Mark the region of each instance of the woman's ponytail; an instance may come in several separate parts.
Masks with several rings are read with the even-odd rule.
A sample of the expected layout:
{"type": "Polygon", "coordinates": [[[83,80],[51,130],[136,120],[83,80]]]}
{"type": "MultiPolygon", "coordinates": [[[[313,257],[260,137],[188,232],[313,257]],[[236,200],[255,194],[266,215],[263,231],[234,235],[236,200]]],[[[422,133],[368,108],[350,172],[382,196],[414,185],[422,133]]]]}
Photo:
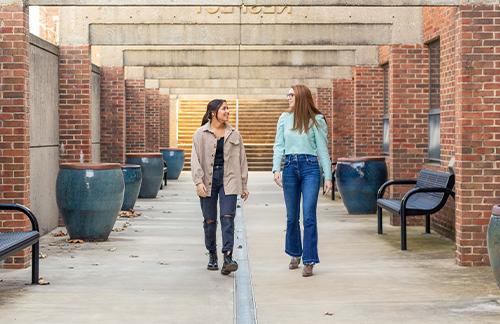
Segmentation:
{"type": "Polygon", "coordinates": [[[220,99],[215,99],[210,101],[207,105],[207,109],[202,119],[202,123],[201,124],[202,126],[211,120],[213,112],[216,116],[219,109],[226,100],[220,99]]]}

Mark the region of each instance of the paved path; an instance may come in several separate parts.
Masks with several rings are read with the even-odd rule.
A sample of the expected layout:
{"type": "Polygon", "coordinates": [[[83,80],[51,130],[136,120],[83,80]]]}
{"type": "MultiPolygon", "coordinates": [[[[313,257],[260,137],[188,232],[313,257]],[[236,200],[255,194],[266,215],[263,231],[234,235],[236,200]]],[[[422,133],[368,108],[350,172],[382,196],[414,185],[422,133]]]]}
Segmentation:
{"type": "Polygon", "coordinates": [[[59,323],[233,323],[235,316],[242,323],[249,323],[254,299],[258,323],[432,323],[500,323],[500,294],[489,268],[468,268],[455,266],[452,242],[435,235],[422,235],[423,228],[412,228],[409,232],[409,251],[399,252],[399,228],[386,226],[386,235],[376,236],[376,224],[374,215],[348,216],[340,201],[333,202],[322,196],[318,206],[320,261],[312,278],[302,278],[300,270],[288,271],[288,258],[283,252],[285,221],[282,193],[272,182],[270,173],[250,173],[251,198],[243,205],[243,217],[239,223],[247,228],[236,232],[240,239],[247,237],[247,241],[238,241],[236,255],[248,269],[227,277],[205,270],[206,260],[199,206],[188,174],[182,174],[180,181],[170,181],[166,190],[161,191],[157,200],[139,200],[137,208],[144,215],[134,219],[117,221],[116,229],[128,224],[124,231],[111,233],[109,241],[101,243],[68,244],[65,237],[44,236],[41,251],[48,256],[41,261],[41,273],[51,284],[47,286],[25,286],[30,279],[29,270],[0,271],[0,323],[59,323]]]}

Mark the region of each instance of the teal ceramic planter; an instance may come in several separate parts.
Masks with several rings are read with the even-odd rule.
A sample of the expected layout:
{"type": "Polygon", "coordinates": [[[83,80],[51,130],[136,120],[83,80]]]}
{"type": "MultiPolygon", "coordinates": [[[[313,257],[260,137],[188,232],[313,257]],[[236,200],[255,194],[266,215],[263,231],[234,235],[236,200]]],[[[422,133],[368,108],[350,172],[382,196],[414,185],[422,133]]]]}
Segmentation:
{"type": "Polygon", "coordinates": [[[121,209],[125,211],[132,210],[138,197],[142,181],[142,174],[140,165],[130,164],[126,164],[121,166],[122,171],[124,180],[125,187],[123,203],[121,209]]]}
{"type": "Polygon", "coordinates": [[[337,187],[343,202],[349,214],[370,214],[376,212],[376,203],[378,190],[383,183],[387,181],[387,169],[384,157],[362,157],[360,158],[339,158],[337,162],[335,177],[337,187]]]}
{"type": "Polygon", "coordinates": [[[142,182],[140,188],[139,194],[139,198],[156,198],[160,188],[163,177],[163,158],[161,153],[128,153],[126,156],[126,164],[136,164],[141,166],[142,178],[142,182]]]}
{"type": "Polygon", "coordinates": [[[81,239],[87,241],[106,241],[113,227],[123,202],[124,192],[124,182],[120,164],[106,163],[95,164],[91,163],[69,163],[60,165],[56,185],[56,201],[69,235],[71,239],[81,239]]]}
{"type": "Polygon", "coordinates": [[[489,257],[491,266],[498,286],[500,289],[500,205],[495,205],[492,210],[492,215],[489,224],[487,234],[487,244],[489,257]]]}
{"type": "Polygon", "coordinates": [[[179,178],[181,172],[184,166],[185,159],[185,155],[184,150],[176,148],[160,148],[160,152],[163,154],[163,158],[167,165],[167,179],[175,180],[179,178]]]}

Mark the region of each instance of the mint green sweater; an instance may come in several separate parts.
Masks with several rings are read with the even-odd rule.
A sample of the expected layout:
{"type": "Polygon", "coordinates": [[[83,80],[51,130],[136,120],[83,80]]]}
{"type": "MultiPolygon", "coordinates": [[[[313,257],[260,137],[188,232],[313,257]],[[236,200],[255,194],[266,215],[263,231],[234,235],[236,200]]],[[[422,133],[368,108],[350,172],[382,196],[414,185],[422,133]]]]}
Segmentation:
{"type": "Polygon", "coordinates": [[[325,180],[332,180],[331,160],[328,151],[328,143],[327,139],[328,133],[328,128],[323,115],[316,115],[317,126],[315,125],[306,133],[293,130],[294,115],[290,112],[283,112],[277,123],[277,129],[274,147],[273,164],[272,172],[280,171],[281,163],[284,155],[291,154],[306,154],[318,156],[319,162],[323,170],[325,180]]]}

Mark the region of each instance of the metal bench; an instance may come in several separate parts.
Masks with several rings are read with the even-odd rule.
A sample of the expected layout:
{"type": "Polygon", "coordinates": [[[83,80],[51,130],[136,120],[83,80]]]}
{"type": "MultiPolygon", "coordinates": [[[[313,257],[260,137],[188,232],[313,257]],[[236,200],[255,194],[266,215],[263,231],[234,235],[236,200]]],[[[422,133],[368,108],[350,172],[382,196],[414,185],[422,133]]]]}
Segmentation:
{"type": "Polygon", "coordinates": [[[382,209],[385,209],[394,214],[400,215],[401,239],[401,250],[407,250],[406,223],[407,216],[425,215],[425,227],[426,233],[430,233],[430,215],[440,210],[446,203],[449,196],[454,197],[453,189],[455,181],[454,175],[450,173],[427,170],[421,170],[417,180],[412,179],[390,180],[383,184],[378,191],[377,202],[378,234],[383,234],[382,223],[382,209]],[[415,183],[415,187],[405,193],[402,199],[387,199],[383,197],[386,188],[392,185],[407,185],[415,183]]]}
{"type": "Polygon", "coordinates": [[[39,274],[39,239],[40,237],[38,223],[33,213],[25,206],[17,204],[0,204],[0,210],[10,210],[22,212],[29,218],[32,226],[32,230],[27,232],[0,232],[0,260],[4,260],[6,258],[27,247],[32,246],[32,284],[38,284],[39,274]]]}

